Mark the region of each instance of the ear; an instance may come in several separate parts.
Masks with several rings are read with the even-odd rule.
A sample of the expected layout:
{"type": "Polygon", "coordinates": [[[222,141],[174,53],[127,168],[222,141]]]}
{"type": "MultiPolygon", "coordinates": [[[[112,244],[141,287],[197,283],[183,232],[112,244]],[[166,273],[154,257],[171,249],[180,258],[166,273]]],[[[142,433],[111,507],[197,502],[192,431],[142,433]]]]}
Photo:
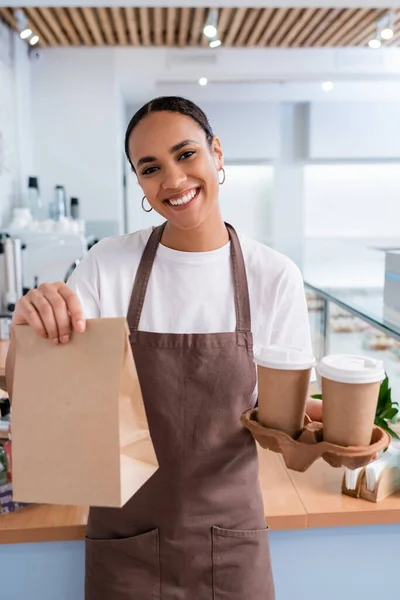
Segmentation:
{"type": "Polygon", "coordinates": [[[218,137],[214,137],[212,143],[212,153],[214,157],[216,165],[218,171],[222,169],[224,165],[224,157],[223,152],[220,141],[218,137]]]}

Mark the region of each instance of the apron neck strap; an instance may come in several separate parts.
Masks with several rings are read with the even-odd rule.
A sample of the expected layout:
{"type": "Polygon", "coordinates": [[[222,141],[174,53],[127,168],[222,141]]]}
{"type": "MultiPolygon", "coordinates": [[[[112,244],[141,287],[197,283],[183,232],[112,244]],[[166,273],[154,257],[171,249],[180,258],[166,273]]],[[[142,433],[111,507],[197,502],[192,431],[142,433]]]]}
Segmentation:
{"type": "MultiPolygon", "coordinates": [[[[167,223],[166,222],[155,228],[151,234],[145,248],[136,274],[128,311],[127,319],[129,326],[132,331],[138,331],[140,319],[149,280],[151,272],[156,255],[158,246],[160,242],[167,223]]],[[[236,320],[236,331],[241,332],[251,332],[251,319],[248,286],[245,265],[239,240],[235,229],[227,223],[225,223],[228,231],[231,243],[231,261],[234,285],[236,320]]]]}

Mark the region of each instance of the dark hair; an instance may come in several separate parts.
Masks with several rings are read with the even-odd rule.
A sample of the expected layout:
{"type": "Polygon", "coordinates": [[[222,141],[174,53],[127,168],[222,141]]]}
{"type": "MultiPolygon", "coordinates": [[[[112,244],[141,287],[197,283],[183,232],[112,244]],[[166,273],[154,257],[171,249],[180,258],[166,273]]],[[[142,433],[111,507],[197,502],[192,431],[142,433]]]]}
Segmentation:
{"type": "Polygon", "coordinates": [[[147,115],[152,112],[160,112],[165,111],[179,113],[190,118],[198,124],[203,130],[206,136],[207,141],[210,146],[214,136],[211,126],[205,113],[193,102],[184,98],[176,96],[165,96],[154,99],[146,104],[136,112],[130,121],[125,136],[125,152],[128,160],[133,170],[135,171],[134,167],[130,159],[129,152],[129,139],[132,132],[139,122],[147,115]]]}

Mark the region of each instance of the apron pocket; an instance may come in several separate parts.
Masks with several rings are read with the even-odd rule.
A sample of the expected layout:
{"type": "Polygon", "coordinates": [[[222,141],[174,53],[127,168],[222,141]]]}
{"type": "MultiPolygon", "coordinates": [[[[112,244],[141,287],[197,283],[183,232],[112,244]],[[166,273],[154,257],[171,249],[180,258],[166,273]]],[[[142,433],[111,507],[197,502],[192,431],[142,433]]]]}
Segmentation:
{"type": "Polygon", "coordinates": [[[212,530],[213,556],[213,600],[242,600],[249,598],[256,600],[274,600],[274,587],[270,560],[269,537],[267,528],[259,530],[229,530],[213,526],[212,530]]]}
{"type": "Polygon", "coordinates": [[[157,528],[153,530],[130,538],[98,540],[86,538],[85,544],[86,550],[85,600],[160,600],[160,574],[159,533],[157,528]]]}

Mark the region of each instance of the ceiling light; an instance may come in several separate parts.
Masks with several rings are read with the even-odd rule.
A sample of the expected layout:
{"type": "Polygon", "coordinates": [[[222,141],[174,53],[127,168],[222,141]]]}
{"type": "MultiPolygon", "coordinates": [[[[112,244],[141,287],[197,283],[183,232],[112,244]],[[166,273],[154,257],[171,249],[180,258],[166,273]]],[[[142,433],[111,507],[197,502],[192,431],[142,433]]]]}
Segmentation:
{"type": "Polygon", "coordinates": [[[20,35],[21,39],[25,39],[29,38],[32,34],[32,30],[28,28],[27,28],[20,32],[20,35]]]}
{"type": "Polygon", "coordinates": [[[30,45],[32,45],[32,46],[38,43],[39,41],[39,36],[35,35],[30,39],[30,45]]]}
{"type": "Polygon", "coordinates": [[[323,91],[327,92],[332,90],[334,86],[332,82],[330,81],[325,81],[327,82],[323,82],[321,88],[322,86],[323,91]]]}
{"type": "Polygon", "coordinates": [[[206,37],[211,38],[215,38],[217,35],[218,12],[218,10],[214,9],[210,10],[207,21],[204,27],[203,32],[206,37]]]}
{"type": "Polygon", "coordinates": [[[388,27],[383,29],[380,34],[383,40],[389,40],[393,38],[394,34],[394,30],[388,27]]]}
{"type": "Polygon", "coordinates": [[[204,28],[204,33],[206,37],[211,38],[215,37],[217,33],[217,30],[215,26],[213,25],[206,25],[204,28]]]}
{"type": "Polygon", "coordinates": [[[205,86],[208,84],[208,79],[204,77],[201,77],[199,80],[199,85],[204,87],[205,86]]]}
{"type": "Polygon", "coordinates": [[[216,48],[220,46],[221,46],[222,42],[221,40],[217,39],[210,41],[209,46],[211,48],[216,48]]]}
{"type": "Polygon", "coordinates": [[[368,42],[368,46],[373,49],[379,49],[381,46],[381,41],[378,39],[373,39],[368,42]]]}

